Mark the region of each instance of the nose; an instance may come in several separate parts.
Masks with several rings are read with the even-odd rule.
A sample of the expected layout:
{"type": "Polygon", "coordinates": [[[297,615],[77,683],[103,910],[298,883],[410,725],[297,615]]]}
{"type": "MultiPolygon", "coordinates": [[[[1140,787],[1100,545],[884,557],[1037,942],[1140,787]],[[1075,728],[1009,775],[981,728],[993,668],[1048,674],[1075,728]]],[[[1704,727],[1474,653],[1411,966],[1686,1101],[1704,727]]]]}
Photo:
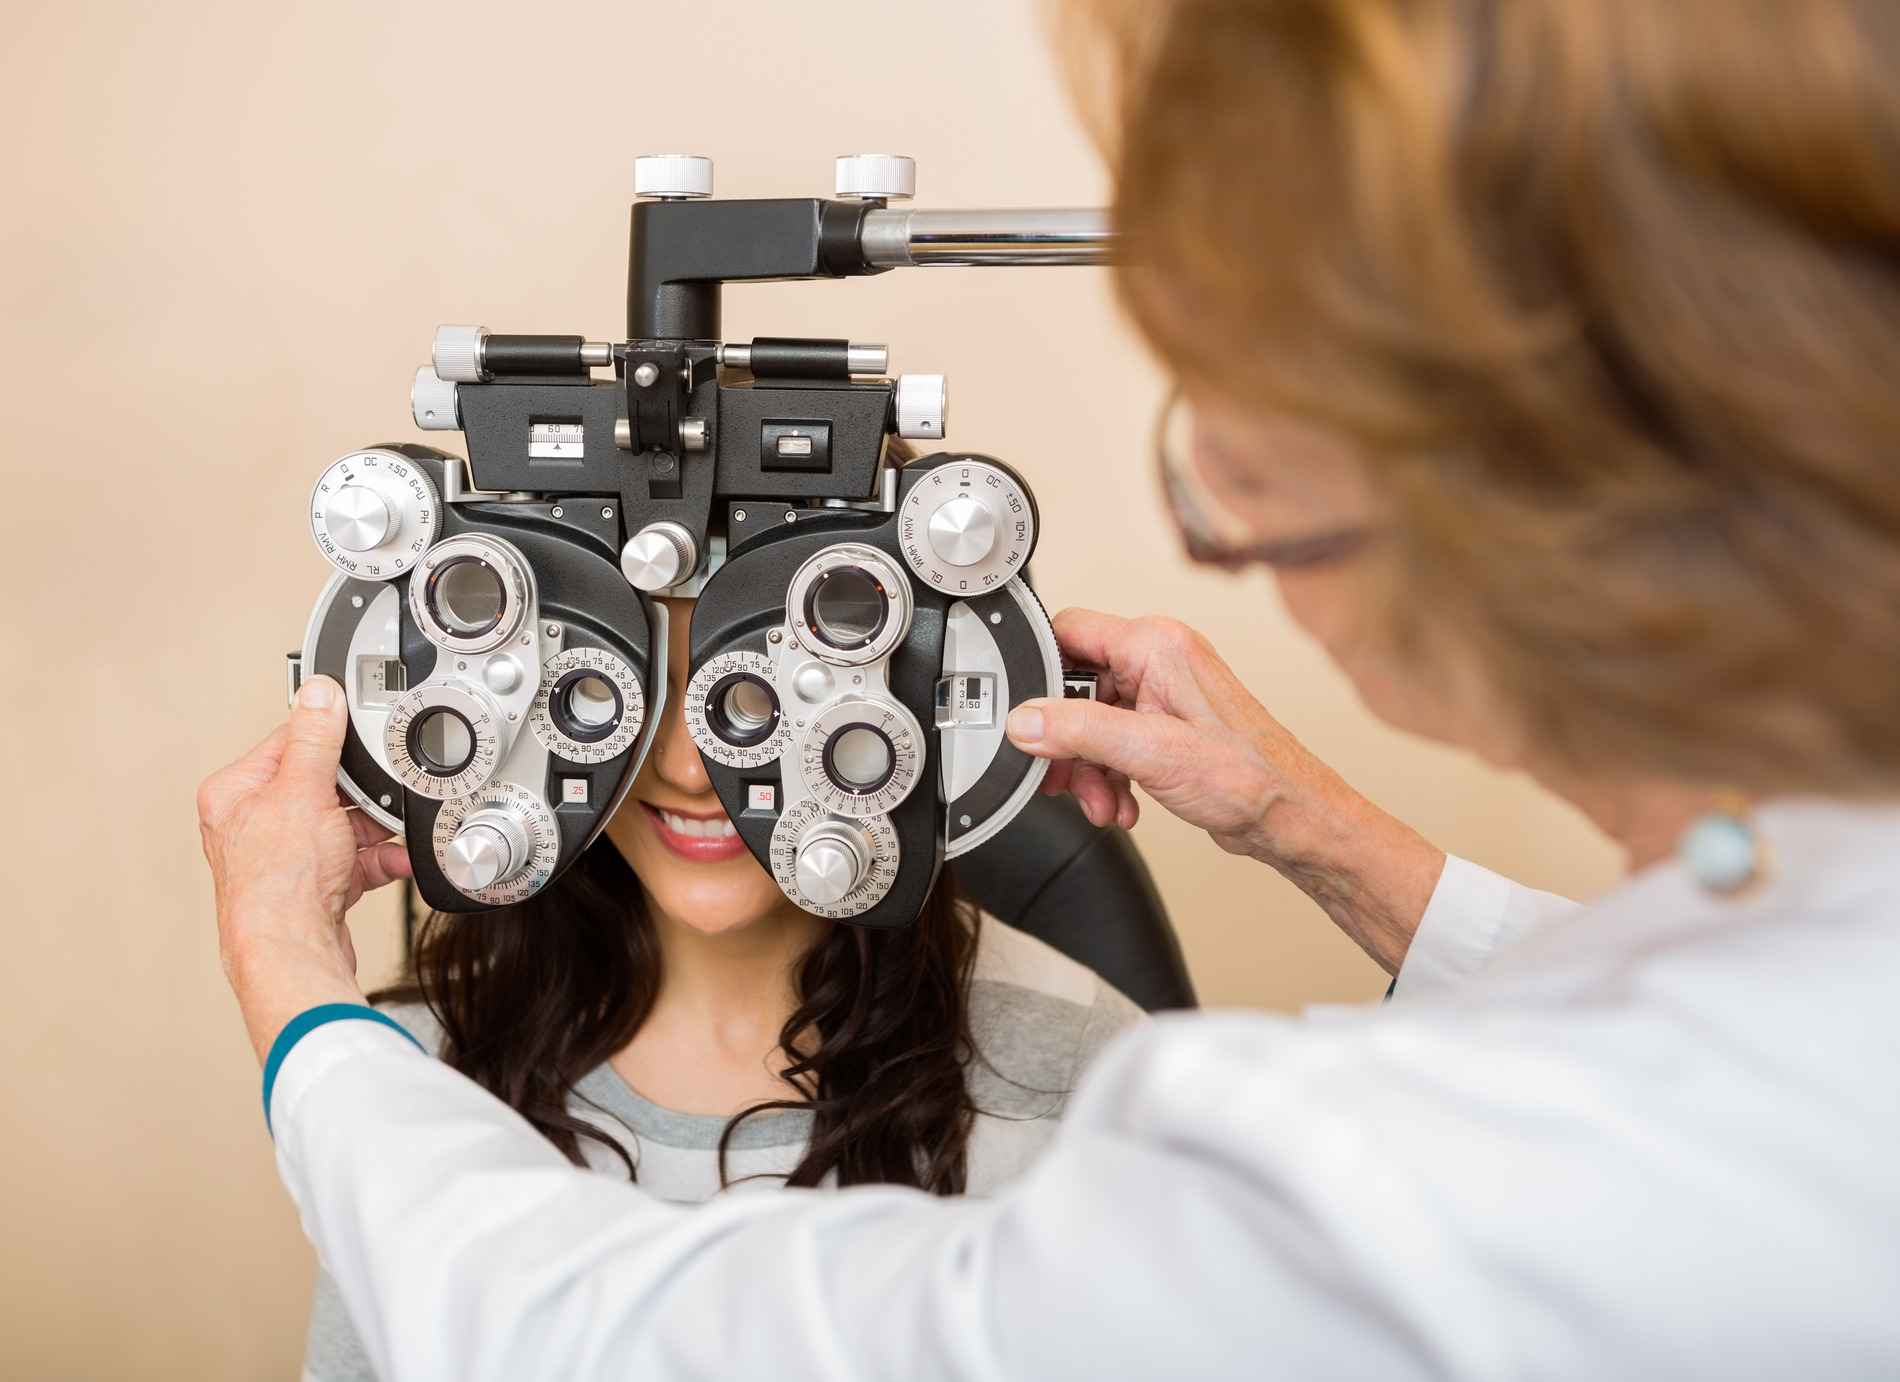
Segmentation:
{"type": "Polygon", "coordinates": [[[684,684],[673,688],[664,716],[655,748],[658,755],[657,770],[662,779],[691,796],[711,791],[711,783],[698,750],[686,726],[683,710],[684,684]]]}

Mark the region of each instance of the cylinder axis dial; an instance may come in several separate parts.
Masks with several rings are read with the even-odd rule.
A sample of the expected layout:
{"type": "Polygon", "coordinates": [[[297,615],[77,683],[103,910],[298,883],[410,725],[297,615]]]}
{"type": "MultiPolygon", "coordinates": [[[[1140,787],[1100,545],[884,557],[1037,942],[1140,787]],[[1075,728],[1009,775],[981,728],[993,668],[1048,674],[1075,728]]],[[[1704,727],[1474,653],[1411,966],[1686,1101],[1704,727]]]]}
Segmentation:
{"type": "Polygon", "coordinates": [[[922,475],[903,502],[899,522],[899,539],[906,561],[921,579],[934,588],[961,595],[993,590],[1025,569],[1036,540],[1036,513],[1026,487],[1006,467],[973,458],[940,465],[922,475]]]}
{"type": "Polygon", "coordinates": [[[310,530],[322,554],[341,572],[366,580],[389,580],[413,568],[434,539],[440,523],[440,503],[433,484],[423,469],[396,452],[373,448],[345,455],[325,470],[313,489],[310,506],[310,530]]]}
{"type": "Polygon", "coordinates": [[[485,784],[500,763],[500,720],[488,695],[471,684],[452,680],[426,683],[404,694],[392,707],[385,727],[384,750],[394,775],[409,789],[429,798],[446,799],[464,796],[485,784]]]}
{"type": "Polygon", "coordinates": [[[540,686],[528,717],[535,736],[550,752],[575,763],[597,764],[621,755],[637,740],[645,720],[644,694],[639,679],[628,665],[609,650],[588,646],[572,646],[550,657],[543,666],[540,686]]]}
{"type": "Polygon", "coordinates": [[[435,860],[453,886],[475,900],[498,906],[521,902],[540,890],[552,876],[560,853],[560,834],[551,810],[533,791],[514,782],[492,782],[474,793],[445,803],[438,812],[431,837],[435,860]]]}
{"type": "Polygon", "coordinates": [[[852,818],[888,813],[907,798],[921,775],[923,734],[914,717],[898,702],[847,696],[815,716],[805,733],[800,758],[804,785],[827,809],[852,818]]]}
{"type": "Polygon", "coordinates": [[[780,705],[774,682],[774,668],[771,658],[753,651],[732,651],[715,656],[702,665],[689,681],[683,708],[688,731],[702,753],[729,767],[749,770],[780,759],[790,738],[791,726],[780,705]]]}
{"type": "Polygon", "coordinates": [[[884,815],[845,820],[829,814],[816,798],[805,797],[786,809],[775,825],[768,854],[774,877],[787,897],[804,910],[834,920],[848,919],[871,909],[887,895],[895,879],[900,858],[897,831],[884,815]]]}

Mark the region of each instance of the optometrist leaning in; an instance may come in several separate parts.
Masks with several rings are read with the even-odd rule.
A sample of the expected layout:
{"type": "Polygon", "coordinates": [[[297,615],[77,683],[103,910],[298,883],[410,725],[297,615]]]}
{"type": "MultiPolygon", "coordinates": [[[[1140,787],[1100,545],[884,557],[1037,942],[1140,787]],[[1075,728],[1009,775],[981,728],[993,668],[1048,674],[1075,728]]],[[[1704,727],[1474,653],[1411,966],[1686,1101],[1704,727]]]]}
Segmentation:
{"type": "Polygon", "coordinates": [[[1052,1147],[1025,1179],[993,1199],[945,1199],[894,1187],[729,1196],[686,1210],[572,1165],[517,1115],[362,1008],[343,915],[404,862],[336,804],[333,777],[345,711],[332,683],[309,682],[287,728],[206,783],[200,798],[225,964],[261,1060],[280,1170],[383,1378],[1724,1378],[1900,1377],[1900,24],[1888,3],[1733,4],[1730,0],[1189,0],[1071,10],[1077,73],[1117,175],[1116,217],[1146,258],[1119,278],[1123,303],[1179,387],[1159,431],[1165,484],[1192,554],[1273,568],[1280,596],[1386,720],[1532,774],[1625,845],[1631,878],[1585,907],[1530,891],[1443,853],[1357,795],[1285,733],[1196,634],[1176,623],[1069,611],[1056,624],[1071,657],[1103,668],[1104,702],[1026,705],[1009,730],[1098,821],[1134,819],[1132,788],[1302,887],[1397,980],[1390,1003],[1289,1018],[1184,1014],[1123,1035],[1088,1074],[1052,1147]]]}

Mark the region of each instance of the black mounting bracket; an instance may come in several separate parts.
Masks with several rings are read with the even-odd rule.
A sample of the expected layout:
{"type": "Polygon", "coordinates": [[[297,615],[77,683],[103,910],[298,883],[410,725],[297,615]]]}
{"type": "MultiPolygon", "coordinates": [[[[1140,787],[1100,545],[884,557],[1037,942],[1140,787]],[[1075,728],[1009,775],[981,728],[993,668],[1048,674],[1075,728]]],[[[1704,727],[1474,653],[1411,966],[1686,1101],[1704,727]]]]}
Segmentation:
{"type": "Polygon", "coordinates": [[[864,221],[876,201],[806,199],[641,201],[633,205],[628,286],[628,332],[630,340],[720,340],[722,282],[844,277],[885,271],[867,264],[860,244],[864,221]]]}

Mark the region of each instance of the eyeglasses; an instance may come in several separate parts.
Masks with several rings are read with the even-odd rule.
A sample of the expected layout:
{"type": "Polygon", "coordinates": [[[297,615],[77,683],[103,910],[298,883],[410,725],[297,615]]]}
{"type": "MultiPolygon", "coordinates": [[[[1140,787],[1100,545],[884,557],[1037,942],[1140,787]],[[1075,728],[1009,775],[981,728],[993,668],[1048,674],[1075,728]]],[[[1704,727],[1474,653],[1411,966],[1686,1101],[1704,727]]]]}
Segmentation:
{"type": "Polygon", "coordinates": [[[1209,489],[1197,460],[1199,456],[1221,457],[1223,449],[1219,441],[1200,425],[1186,396],[1176,391],[1165,403],[1157,422],[1155,448],[1158,467],[1175,526],[1181,534],[1188,557],[1196,563],[1214,565],[1234,573],[1254,563],[1277,569],[1309,569],[1343,562],[1361,553],[1377,536],[1376,530],[1362,525],[1288,538],[1260,541],[1251,526],[1225,506],[1209,489]]]}

